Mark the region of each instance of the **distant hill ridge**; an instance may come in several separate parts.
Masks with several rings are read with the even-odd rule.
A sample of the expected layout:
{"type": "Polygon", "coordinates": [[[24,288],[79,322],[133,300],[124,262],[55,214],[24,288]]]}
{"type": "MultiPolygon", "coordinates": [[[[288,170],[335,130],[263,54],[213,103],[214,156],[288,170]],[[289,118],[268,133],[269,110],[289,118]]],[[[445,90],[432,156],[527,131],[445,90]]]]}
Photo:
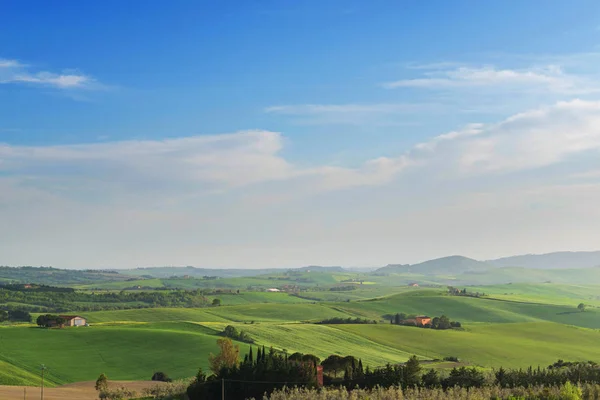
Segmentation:
{"type": "Polygon", "coordinates": [[[452,256],[444,257],[427,261],[421,263],[409,265],[393,264],[377,269],[374,273],[378,274],[397,273],[411,273],[429,275],[443,275],[448,274],[452,275],[475,271],[483,271],[494,267],[485,262],[458,255],[452,256]]]}
{"type": "Polygon", "coordinates": [[[489,264],[499,267],[521,267],[533,269],[564,269],[585,268],[600,267],[600,251],[574,252],[566,252],[556,252],[544,254],[532,254],[512,256],[486,261],[489,264]]]}
{"type": "Polygon", "coordinates": [[[481,261],[458,255],[439,258],[416,264],[389,264],[373,272],[377,274],[402,273],[411,273],[429,275],[453,275],[466,273],[481,272],[499,267],[517,267],[529,269],[555,270],[562,269],[580,269],[600,267],[600,251],[592,251],[588,252],[557,252],[537,255],[532,254],[512,256],[491,260],[481,261]]]}

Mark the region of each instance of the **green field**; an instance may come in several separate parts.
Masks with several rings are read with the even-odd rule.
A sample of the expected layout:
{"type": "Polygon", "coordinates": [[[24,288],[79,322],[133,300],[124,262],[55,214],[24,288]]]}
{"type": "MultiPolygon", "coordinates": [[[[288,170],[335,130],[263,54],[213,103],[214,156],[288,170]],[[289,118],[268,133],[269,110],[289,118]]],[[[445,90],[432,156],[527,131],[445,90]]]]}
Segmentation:
{"type": "MultiPolygon", "coordinates": [[[[49,330],[34,328],[4,328],[0,331],[2,347],[0,351],[7,361],[18,361],[18,366],[32,372],[42,363],[48,367],[48,381],[58,384],[95,379],[101,373],[105,373],[113,379],[126,380],[148,380],[156,370],[168,371],[169,375],[178,378],[192,376],[200,366],[207,370],[207,358],[210,352],[217,352],[216,337],[208,334],[202,327],[190,329],[189,324],[175,325],[167,329],[160,325],[155,328],[152,324],[142,326],[100,326],[85,328],[68,328],[61,330],[49,330]],[[35,343],[35,346],[24,346],[23,343],[35,343]]],[[[241,344],[243,351],[247,351],[247,345],[241,344]]],[[[10,384],[3,380],[2,384],[10,384]]]]}
{"type": "Polygon", "coordinates": [[[516,284],[494,285],[475,287],[468,287],[468,292],[484,292],[495,298],[509,300],[534,302],[550,304],[575,305],[580,302],[590,305],[600,307],[600,286],[594,285],[554,284],[532,284],[514,283],[516,284]]]}
{"type": "Polygon", "coordinates": [[[503,366],[524,367],[531,365],[547,366],[558,359],[579,360],[600,360],[600,347],[596,346],[600,338],[600,332],[589,329],[573,327],[554,323],[541,322],[539,323],[476,324],[468,326],[464,331],[439,331],[390,325],[381,326],[365,325],[336,325],[336,329],[357,334],[377,343],[429,358],[441,358],[454,355],[463,361],[482,366],[493,367],[503,366]]]}
{"type": "MultiPolygon", "coordinates": [[[[18,366],[6,361],[3,361],[4,356],[0,354],[0,382],[5,385],[34,386],[39,384],[40,378],[38,374],[36,374],[34,370],[29,371],[18,367],[18,366]]],[[[52,385],[51,381],[50,385],[52,385]]]]}
{"type": "MultiPolygon", "coordinates": [[[[439,359],[449,356],[459,357],[465,363],[484,367],[546,365],[559,359],[600,361],[600,312],[594,307],[595,287],[551,284],[521,284],[469,287],[469,292],[480,291],[490,295],[483,298],[451,296],[442,288],[417,288],[384,286],[374,283],[346,291],[331,291],[326,288],[301,292],[299,297],[283,293],[242,291],[209,296],[219,298],[223,305],[219,307],[191,308],[147,308],[111,311],[80,312],[90,322],[89,327],[46,330],[30,326],[4,326],[0,328],[0,383],[36,385],[39,364],[47,364],[49,383],[56,384],[94,379],[104,371],[111,379],[130,380],[147,379],[159,369],[176,378],[193,376],[199,366],[206,369],[209,352],[215,352],[218,333],[228,324],[245,331],[259,344],[282,351],[311,353],[323,358],[331,354],[354,355],[370,366],[404,362],[412,353],[423,359],[439,359]],[[463,329],[444,331],[389,325],[389,315],[399,312],[437,316],[444,314],[463,324],[463,329]],[[331,317],[359,317],[377,320],[380,324],[360,325],[322,325],[313,323],[331,317]],[[579,301],[591,305],[584,313],[576,310],[579,301]]],[[[239,342],[243,354],[249,346],[239,342]]],[[[230,278],[253,282],[255,278],[230,278]]],[[[328,274],[315,275],[325,281],[328,274]]]]}

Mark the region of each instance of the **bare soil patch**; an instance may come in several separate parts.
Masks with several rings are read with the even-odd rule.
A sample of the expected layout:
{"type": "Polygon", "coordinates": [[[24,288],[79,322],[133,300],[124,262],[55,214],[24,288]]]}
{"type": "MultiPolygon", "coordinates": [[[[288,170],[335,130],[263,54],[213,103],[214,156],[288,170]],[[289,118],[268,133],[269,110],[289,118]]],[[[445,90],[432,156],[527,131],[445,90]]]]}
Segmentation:
{"type": "MultiPolygon", "coordinates": [[[[44,389],[44,400],[98,400],[98,394],[94,388],[95,382],[90,381],[86,382],[79,382],[65,385],[58,387],[44,389]]],[[[0,399],[5,400],[40,400],[40,387],[22,386],[0,386],[0,399]]],[[[110,387],[125,387],[131,390],[136,390],[141,397],[143,389],[164,383],[149,381],[109,381],[110,387]]]]}

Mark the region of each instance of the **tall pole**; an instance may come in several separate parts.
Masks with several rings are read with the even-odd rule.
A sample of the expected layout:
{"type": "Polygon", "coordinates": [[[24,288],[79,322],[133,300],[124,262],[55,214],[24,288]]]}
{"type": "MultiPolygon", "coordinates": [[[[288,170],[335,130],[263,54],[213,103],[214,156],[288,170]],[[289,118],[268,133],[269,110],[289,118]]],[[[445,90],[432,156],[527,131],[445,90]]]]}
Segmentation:
{"type": "Polygon", "coordinates": [[[225,390],[224,379],[222,379],[222,400],[225,400],[225,390]]]}
{"type": "Polygon", "coordinates": [[[44,364],[42,364],[41,367],[41,400],[45,399],[44,398],[44,373],[46,368],[44,364]]]}

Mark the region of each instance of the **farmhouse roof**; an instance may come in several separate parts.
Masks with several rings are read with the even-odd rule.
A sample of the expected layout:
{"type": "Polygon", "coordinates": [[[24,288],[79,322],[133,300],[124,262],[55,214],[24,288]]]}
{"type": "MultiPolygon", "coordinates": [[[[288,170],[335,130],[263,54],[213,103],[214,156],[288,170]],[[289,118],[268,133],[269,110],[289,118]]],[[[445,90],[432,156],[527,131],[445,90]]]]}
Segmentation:
{"type": "Polygon", "coordinates": [[[76,315],[60,315],[58,316],[67,320],[70,320],[76,318],[80,318],[84,319],[83,317],[76,315]]]}

